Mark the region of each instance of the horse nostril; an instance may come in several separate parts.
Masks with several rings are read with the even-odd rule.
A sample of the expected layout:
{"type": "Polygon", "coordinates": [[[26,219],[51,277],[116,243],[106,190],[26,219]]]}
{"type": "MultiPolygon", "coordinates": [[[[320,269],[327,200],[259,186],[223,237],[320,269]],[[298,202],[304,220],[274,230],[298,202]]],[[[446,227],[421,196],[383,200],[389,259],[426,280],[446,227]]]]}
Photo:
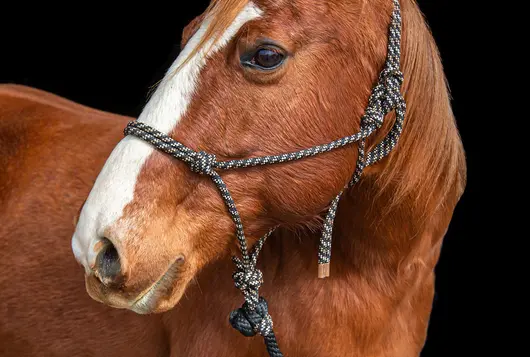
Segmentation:
{"type": "Polygon", "coordinates": [[[120,258],[118,253],[114,245],[109,240],[105,238],[104,241],[104,246],[99,253],[97,257],[96,264],[96,275],[101,282],[106,285],[117,284],[121,277],[121,269],[120,258]]]}

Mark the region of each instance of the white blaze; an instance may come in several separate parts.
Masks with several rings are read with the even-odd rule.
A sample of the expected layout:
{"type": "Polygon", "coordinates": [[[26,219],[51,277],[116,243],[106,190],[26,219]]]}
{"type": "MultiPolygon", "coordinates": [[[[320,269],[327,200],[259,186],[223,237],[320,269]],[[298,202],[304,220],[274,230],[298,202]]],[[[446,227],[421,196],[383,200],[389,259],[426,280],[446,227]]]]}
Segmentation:
{"type": "MultiPolygon", "coordinates": [[[[88,272],[90,264],[94,262],[95,258],[94,246],[103,236],[105,229],[122,216],[123,208],[132,201],[137,178],[144,163],[154,150],[152,146],[133,136],[127,136],[117,145],[106,162],[95,183],[82,210],[72,241],[72,248],[76,258],[85,268],[88,272]]],[[[261,10],[250,1],[242,10],[213,47],[206,53],[209,43],[175,73],[176,68],[180,66],[201,40],[209,24],[209,18],[206,18],[170,68],[140,115],[138,120],[147,124],[167,134],[174,129],[186,111],[196,87],[201,70],[204,66],[208,57],[218,51],[228,43],[245,23],[261,16],[261,10]]],[[[112,237],[117,240],[121,237],[112,237]]]]}

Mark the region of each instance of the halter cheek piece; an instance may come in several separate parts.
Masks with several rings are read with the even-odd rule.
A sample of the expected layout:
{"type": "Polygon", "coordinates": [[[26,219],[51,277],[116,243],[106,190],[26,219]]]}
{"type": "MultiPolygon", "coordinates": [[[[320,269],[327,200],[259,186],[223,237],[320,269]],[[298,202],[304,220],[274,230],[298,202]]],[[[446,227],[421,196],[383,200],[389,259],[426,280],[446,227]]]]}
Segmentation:
{"type": "Polygon", "coordinates": [[[236,287],[241,290],[245,298],[243,306],[230,314],[230,324],[245,336],[253,336],[258,333],[263,336],[270,356],[277,357],[283,356],[279,349],[273,330],[273,324],[265,299],[259,296],[259,289],[263,281],[262,272],[256,267],[258,255],[266,240],[272,233],[273,229],[260,239],[249,252],[239,213],[228,189],[217,170],[226,170],[281,163],[298,160],[334,150],[353,143],[358,143],[358,159],[352,179],[332,201],[325,219],[318,251],[319,278],[328,277],[331,254],[331,246],[333,225],[339,201],[344,191],[358,182],[362,174],[364,168],[386,157],[396,145],[402,131],[406,108],[405,100],[399,91],[404,79],[400,69],[401,20],[399,0],[393,0],[394,6],[389,32],[388,51],[385,65],[371,94],[365,113],[361,119],[361,127],[358,133],[325,144],[302,150],[285,154],[237,160],[217,161],[215,155],[204,152],[197,152],[174,140],[160,131],[138,121],[131,121],[124,130],[125,135],[133,135],[140,138],[166,153],[189,164],[192,171],[198,174],[210,176],[217,187],[226,205],[236,228],[236,234],[242,257],[233,257],[236,269],[232,276],[236,287]],[[396,113],[396,120],[388,135],[369,152],[365,154],[365,139],[375,132],[381,127],[385,116],[393,109],[396,113]]]}

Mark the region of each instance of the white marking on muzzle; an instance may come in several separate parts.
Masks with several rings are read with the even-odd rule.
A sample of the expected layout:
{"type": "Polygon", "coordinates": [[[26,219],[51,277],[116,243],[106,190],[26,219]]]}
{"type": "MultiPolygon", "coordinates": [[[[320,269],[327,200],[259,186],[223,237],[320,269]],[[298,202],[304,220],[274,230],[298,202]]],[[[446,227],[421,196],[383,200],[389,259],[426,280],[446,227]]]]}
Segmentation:
{"type": "MultiPolygon", "coordinates": [[[[135,137],[129,136],[123,139],[115,148],[106,162],[95,183],[82,210],[72,241],[72,249],[77,260],[84,265],[86,272],[90,272],[90,265],[94,264],[96,256],[94,245],[103,238],[104,231],[121,217],[125,206],[133,200],[134,190],[137,179],[143,165],[154,150],[152,146],[135,137]]],[[[200,73],[206,62],[207,58],[225,46],[235,35],[244,24],[261,16],[261,10],[250,1],[243,9],[207,54],[206,50],[210,47],[208,43],[174,74],[175,71],[189,55],[201,40],[210,23],[210,19],[206,18],[168,71],[142,112],[138,120],[150,125],[167,134],[174,129],[186,111],[196,88],[200,73]]],[[[119,240],[121,237],[112,237],[119,240]]]]}

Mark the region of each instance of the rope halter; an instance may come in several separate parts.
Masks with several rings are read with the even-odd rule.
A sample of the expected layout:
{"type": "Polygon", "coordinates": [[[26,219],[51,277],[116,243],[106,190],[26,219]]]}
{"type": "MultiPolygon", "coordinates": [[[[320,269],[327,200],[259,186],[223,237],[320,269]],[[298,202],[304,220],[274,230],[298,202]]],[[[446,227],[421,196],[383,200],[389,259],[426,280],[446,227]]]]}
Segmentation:
{"type": "Polygon", "coordinates": [[[325,219],[318,250],[318,275],[321,279],[330,275],[330,266],[333,224],[340,199],[344,192],[358,182],[365,167],[371,165],[387,156],[397,144],[403,127],[406,109],[405,101],[399,90],[404,80],[400,68],[401,19],[399,0],[393,0],[394,8],[389,32],[388,51],[385,65],[371,93],[365,113],[361,119],[360,131],[352,135],[341,138],[329,143],[285,154],[226,161],[217,161],[215,155],[204,152],[197,152],[176,141],[165,134],[139,121],[130,121],[124,131],[124,135],[133,135],[151,144],[158,149],[188,164],[191,170],[195,173],[209,176],[217,187],[235,225],[241,256],[233,258],[236,269],[232,276],[236,287],[243,293],[245,301],[242,307],[232,312],[229,319],[232,326],[246,336],[263,335],[268,352],[271,357],[282,357],[273,329],[273,322],[268,310],[267,302],[258,293],[263,281],[263,274],[257,267],[257,258],[266,240],[272,233],[274,229],[261,238],[249,252],[240,216],[229,190],[217,171],[283,163],[298,160],[334,150],[357,142],[359,154],[355,170],[350,181],[332,201],[325,219]],[[365,139],[382,127],[385,116],[394,109],[396,113],[396,121],[386,137],[369,152],[365,154],[365,139]]]}
{"type": "Polygon", "coordinates": [[[193,155],[190,165],[191,170],[195,173],[206,175],[210,175],[216,162],[216,156],[212,154],[207,153],[203,151],[200,151],[193,155]]]}

